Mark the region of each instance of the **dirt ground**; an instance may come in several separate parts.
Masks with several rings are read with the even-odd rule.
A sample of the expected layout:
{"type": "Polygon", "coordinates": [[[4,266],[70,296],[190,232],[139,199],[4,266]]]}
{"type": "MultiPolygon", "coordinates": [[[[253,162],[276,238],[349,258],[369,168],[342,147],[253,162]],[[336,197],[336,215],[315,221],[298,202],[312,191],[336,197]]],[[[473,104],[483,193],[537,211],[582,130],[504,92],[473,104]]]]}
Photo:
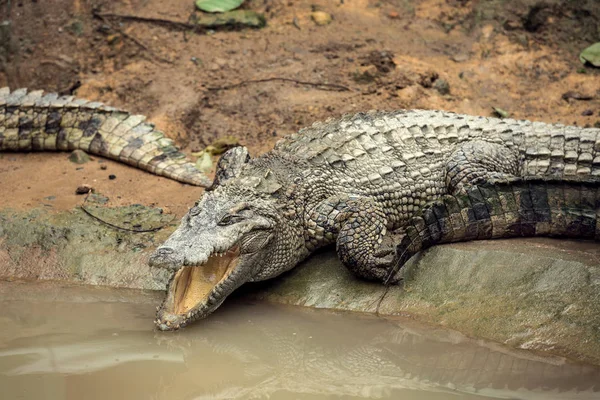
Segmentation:
{"type": "MultiPolygon", "coordinates": [[[[0,1],[0,86],[44,89],[101,101],[135,112],[145,114],[188,152],[197,151],[224,136],[234,136],[256,155],[269,149],[279,138],[315,121],[371,109],[426,108],[492,116],[492,106],[508,111],[511,117],[579,125],[600,125],[600,70],[580,64],[578,53],[600,38],[600,3],[595,0],[568,1],[496,0],[489,1],[461,0],[336,0],[248,0],[243,8],[265,13],[267,25],[264,29],[186,30],[175,25],[134,21],[113,15],[132,16],[187,22],[194,9],[192,0],[95,0],[0,1]],[[334,17],[330,25],[318,26],[311,18],[312,11],[325,11],[334,17]],[[280,78],[309,82],[300,84],[280,78]]],[[[99,158],[82,166],[70,163],[65,154],[0,154],[0,206],[17,208],[46,207],[58,210],[71,208],[83,200],[73,192],[82,182],[91,184],[117,204],[132,203],[157,204],[180,215],[203,191],[107,161],[107,170],[100,169],[99,158]],[[108,174],[117,174],[117,179],[109,181],[108,174]]]]}

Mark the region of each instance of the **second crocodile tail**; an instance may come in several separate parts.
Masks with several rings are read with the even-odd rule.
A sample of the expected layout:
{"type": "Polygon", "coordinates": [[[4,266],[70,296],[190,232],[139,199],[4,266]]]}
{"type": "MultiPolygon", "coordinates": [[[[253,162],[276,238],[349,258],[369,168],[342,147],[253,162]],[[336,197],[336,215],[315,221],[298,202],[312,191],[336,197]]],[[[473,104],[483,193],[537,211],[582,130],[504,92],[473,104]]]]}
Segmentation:
{"type": "Polygon", "coordinates": [[[135,115],[95,102],[39,91],[28,92],[25,88],[11,91],[7,88],[0,88],[0,151],[61,151],[80,149],[90,153],[119,161],[152,173],[189,184],[206,187],[210,186],[211,182],[175,145],[173,141],[156,129],[153,124],[145,122],[145,116],[135,115]]]}

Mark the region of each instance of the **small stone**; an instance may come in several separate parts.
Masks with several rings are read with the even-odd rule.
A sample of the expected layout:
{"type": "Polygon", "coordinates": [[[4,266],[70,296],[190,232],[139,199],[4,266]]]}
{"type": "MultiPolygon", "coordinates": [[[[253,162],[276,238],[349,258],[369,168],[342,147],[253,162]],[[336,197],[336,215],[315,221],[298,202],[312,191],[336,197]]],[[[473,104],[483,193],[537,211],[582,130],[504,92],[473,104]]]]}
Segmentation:
{"type": "Polygon", "coordinates": [[[105,24],[102,24],[97,30],[102,33],[105,34],[106,34],[110,33],[112,29],[109,25],[105,24]]]}
{"type": "Polygon", "coordinates": [[[110,180],[112,180],[116,179],[116,175],[112,174],[110,174],[109,177],[110,180]]]}
{"type": "Polygon", "coordinates": [[[90,185],[86,184],[84,184],[77,187],[75,193],[79,195],[81,195],[89,193],[93,189],[90,185]]]}
{"type": "Polygon", "coordinates": [[[101,170],[105,170],[107,169],[107,165],[103,164],[101,164],[100,167],[101,170]]]}
{"type": "Polygon", "coordinates": [[[111,34],[106,37],[108,44],[113,44],[120,40],[121,36],[120,34],[111,34]]]}
{"type": "Polygon", "coordinates": [[[396,11],[391,11],[388,13],[388,17],[391,19],[398,19],[400,16],[398,12],[396,11]]]}
{"type": "Polygon", "coordinates": [[[593,115],[593,111],[590,109],[588,109],[582,112],[582,116],[591,116],[593,115]]]}
{"type": "Polygon", "coordinates": [[[220,58],[215,58],[214,61],[219,67],[224,67],[228,65],[228,61],[226,59],[220,58]]]}
{"type": "Polygon", "coordinates": [[[331,14],[321,11],[315,11],[311,13],[311,18],[315,23],[317,25],[322,26],[327,25],[331,23],[333,18],[331,14]]]}
{"type": "Polygon", "coordinates": [[[437,79],[433,84],[433,88],[437,90],[440,94],[445,95],[449,94],[450,92],[450,88],[449,84],[446,80],[442,79],[437,79]]]}
{"type": "Polygon", "coordinates": [[[585,101],[592,100],[595,96],[591,93],[583,93],[575,91],[568,91],[562,95],[562,99],[565,100],[573,99],[576,100],[585,101]]]}
{"type": "Polygon", "coordinates": [[[379,75],[379,73],[376,66],[372,65],[369,65],[364,67],[360,67],[352,74],[352,78],[356,83],[366,84],[374,82],[379,75]]]}
{"type": "Polygon", "coordinates": [[[90,161],[90,159],[89,155],[82,150],[74,150],[69,156],[69,160],[74,163],[78,164],[82,164],[86,163],[90,161]]]}
{"type": "Polygon", "coordinates": [[[521,21],[517,20],[507,20],[503,25],[504,29],[511,31],[515,30],[519,30],[523,28],[523,24],[521,21]]]}
{"type": "Polygon", "coordinates": [[[451,58],[453,61],[459,63],[467,61],[469,59],[469,55],[465,53],[460,53],[453,55],[451,58]]]}

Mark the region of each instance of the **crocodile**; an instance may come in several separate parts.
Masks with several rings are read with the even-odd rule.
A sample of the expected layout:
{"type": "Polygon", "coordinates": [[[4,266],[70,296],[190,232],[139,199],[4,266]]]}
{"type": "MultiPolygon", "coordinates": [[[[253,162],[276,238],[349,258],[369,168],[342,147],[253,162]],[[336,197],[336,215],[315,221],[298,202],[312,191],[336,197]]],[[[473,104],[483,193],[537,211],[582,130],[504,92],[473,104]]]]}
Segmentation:
{"type": "Polygon", "coordinates": [[[252,159],[245,147],[232,148],[220,158],[213,183],[183,217],[179,226],[149,259],[150,266],[172,270],[165,298],[158,308],[155,324],[159,330],[176,330],[211,314],[235,290],[245,283],[270,279],[291,269],[320,247],[334,244],[341,262],[360,278],[391,284],[401,282],[400,268],[415,254],[436,244],[469,240],[533,236],[569,237],[600,240],[600,129],[586,128],[520,120],[479,117],[433,110],[400,110],[360,113],[317,123],[279,141],[272,150],[252,159]]]}
{"type": "Polygon", "coordinates": [[[176,147],[174,141],[167,137],[152,124],[145,122],[146,117],[142,115],[133,115],[125,111],[96,102],[36,90],[18,89],[11,92],[8,87],[0,88],[0,152],[17,151],[63,151],[79,149],[92,154],[116,160],[149,172],[185,183],[193,185],[208,187],[212,182],[176,147]]]}

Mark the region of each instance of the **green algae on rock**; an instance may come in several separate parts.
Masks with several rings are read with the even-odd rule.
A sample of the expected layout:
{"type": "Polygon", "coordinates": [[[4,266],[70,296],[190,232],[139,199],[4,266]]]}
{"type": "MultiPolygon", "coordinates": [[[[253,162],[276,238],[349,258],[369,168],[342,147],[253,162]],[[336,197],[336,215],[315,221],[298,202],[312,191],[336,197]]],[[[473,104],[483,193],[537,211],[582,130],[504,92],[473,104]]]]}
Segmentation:
{"type": "Polygon", "coordinates": [[[160,209],[154,209],[139,205],[112,208],[102,207],[93,202],[87,202],[86,209],[99,219],[97,220],[87,215],[80,209],[52,214],[42,209],[35,209],[25,212],[10,210],[0,210],[0,278],[15,279],[64,280],[89,284],[146,289],[163,289],[168,277],[168,271],[152,270],[147,264],[148,254],[145,249],[154,247],[165,238],[172,229],[173,216],[164,215],[160,209]],[[121,226],[126,229],[116,229],[98,220],[101,220],[116,226],[121,226]],[[154,228],[165,226],[165,231],[153,232],[154,228]]]}

